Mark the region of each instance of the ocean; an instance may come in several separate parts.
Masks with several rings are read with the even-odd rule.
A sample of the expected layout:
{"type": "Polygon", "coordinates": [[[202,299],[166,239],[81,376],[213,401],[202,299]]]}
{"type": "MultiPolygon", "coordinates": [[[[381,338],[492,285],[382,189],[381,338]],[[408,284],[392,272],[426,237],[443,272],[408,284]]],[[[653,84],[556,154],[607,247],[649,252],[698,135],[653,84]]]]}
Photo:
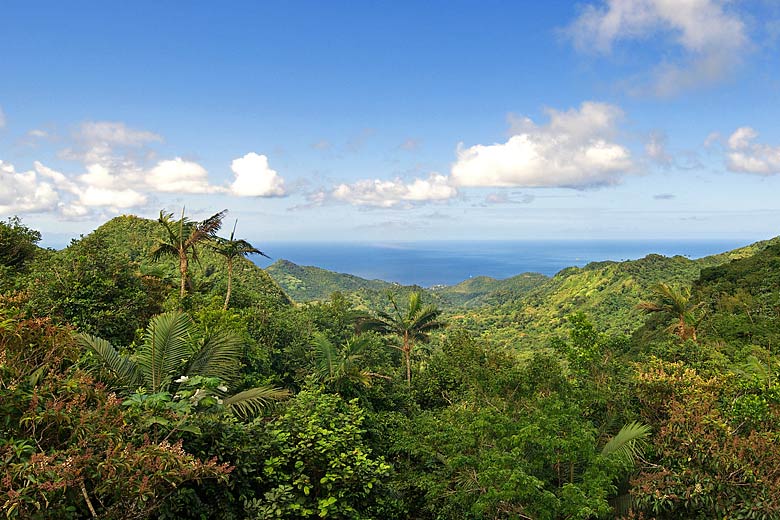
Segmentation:
{"type": "Polygon", "coordinates": [[[315,266],[332,271],[351,274],[368,279],[379,279],[407,285],[415,284],[425,287],[437,285],[453,285],[472,277],[483,275],[500,279],[526,272],[537,272],[550,276],[569,266],[583,266],[592,261],[638,259],[652,253],[668,256],[681,255],[694,259],[731,250],[749,244],[734,240],[547,240],[541,241],[448,241],[402,242],[270,242],[261,244],[260,248],[274,260],[268,260],[257,255],[252,258],[258,266],[266,267],[278,259],[285,259],[297,264],[315,266]]]}

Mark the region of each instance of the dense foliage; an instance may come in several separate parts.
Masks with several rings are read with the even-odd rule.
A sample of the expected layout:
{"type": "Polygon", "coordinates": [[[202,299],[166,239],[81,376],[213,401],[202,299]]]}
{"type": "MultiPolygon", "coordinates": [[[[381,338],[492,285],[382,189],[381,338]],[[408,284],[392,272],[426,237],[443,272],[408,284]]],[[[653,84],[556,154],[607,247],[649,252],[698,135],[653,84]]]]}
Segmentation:
{"type": "Polygon", "coordinates": [[[0,223],[0,494],[0,509],[7,518],[259,519],[263,518],[414,519],[780,518],[780,390],[777,355],[780,296],[780,246],[775,240],[699,260],[653,255],[631,262],[602,262],[565,270],[551,278],[529,273],[501,281],[480,276],[457,285],[424,290],[278,262],[265,273],[244,257],[258,249],[236,237],[217,239],[215,221],[192,222],[163,212],[158,222],[127,216],[115,218],[59,252],[37,248],[40,235],[14,217],[0,223]],[[183,232],[194,233],[203,224],[203,236],[184,247],[183,232]],[[166,244],[183,246],[169,256],[156,255],[166,244]]]}

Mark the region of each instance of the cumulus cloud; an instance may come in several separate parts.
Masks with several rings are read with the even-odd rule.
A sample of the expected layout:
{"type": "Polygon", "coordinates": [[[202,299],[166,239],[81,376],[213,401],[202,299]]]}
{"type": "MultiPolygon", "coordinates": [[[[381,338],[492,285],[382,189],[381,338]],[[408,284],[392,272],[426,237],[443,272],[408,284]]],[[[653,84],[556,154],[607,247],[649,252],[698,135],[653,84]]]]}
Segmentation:
{"type": "Polygon", "coordinates": [[[0,214],[32,213],[50,211],[56,208],[59,201],[58,195],[52,184],[41,180],[35,171],[17,172],[14,166],[0,160],[0,214]]]}
{"type": "Polygon", "coordinates": [[[406,182],[401,179],[388,180],[370,179],[361,180],[351,184],[341,184],[334,189],[331,194],[334,199],[356,205],[386,208],[394,207],[402,203],[410,203],[446,200],[457,196],[457,189],[450,184],[448,177],[437,173],[431,173],[427,179],[417,178],[410,182],[406,182]]]}
{"type": "Polygon", "coordinates": [[[209,184],[207,171],[200,164],[190,161],[186,161],[178,157],[172,160],[164,160],[159,162],[146,176],[145,180],[150,189],[159,192],[200,193],[207,193],[215,190],[209,184]]]}
{"type": "Polygon", "coordinates": [[[144,205],[147,201],[147,195],[127,185],[126,180],[111,174],[108,169],[100,165],[90,165],[85,173],[72,178],[37,161],[34,164],[35,170],[41,177],[47,179],[58,191],[60,201],[57,207],[61,214],[68,217],[76,217],[85,216],[91,208],[107,208],[117,211],[144,205]]]}
{"type": "Polygon", "coordinates": [[[252,152],[232,161],[231,168],[234,174],[234,180],[230,186],[230,192],[237,196],[269,197],[285,195],[284,179],[274,170],[270,168],[267,156],[252,152]]]}
{"type": "Polygon", "coordinates": [[[571,187],[582,188],[616,183],[622,175],[634,167],[629,149],[613,141],[622,112],[618,107],[604,103],[584,102],[579,108],[566,111],[548,110],[549,122],[545,125],[538,126],[529,118],[516,118],[510,123],[515,134],[507,142],[489,145],[458,146],[457,159],[451,170],[452,182],[455,186],[509,187],[571,187]]]}
{"type": "Polygon", "coordinates": [[[49,133],[44,130],[38,129],[33,129],[26,133],[28,137],[37,138],[43,138],[48,137],[49,133]]]}
{"type": "MultiPolygon", "coordinates": [[[[75,218],[89,216],[101,210],[121,211],[146,206],[154,193],[198,194],[217,193],[240,196],[280,196],[285,194],[284,180],[275,170],[270,169],[267,156],[251,153],[232,161],[233,181],[222,185],[210,184],[207,170],[196,162],[179,157],[158,160],[154,149],[150,145],[164,141],[161,136],[153,132],[131,128],[121,122],[91,121],[81,124],[71,136],[71,147],[60,151],[59,158],[80,163],[76,168],[69,167],[63,171],[58,171],[38,161],[34,162],[34,170],[18,173],[9,164],[3,164],[3,184],[0,188],[0,208],[4,212],[56,211],[63,217],[75,218]]],[[[45,131],[35,129],[26,134],[31,138],[43,138],[49,136],[45,131]]]]}
{"type": "Polygon", "coordinates": [[[567,30],[576,47],[581,50],[609,53],[616,42],[656,38],[660,35],[670,35],[676,47],[682,51],[682,58],[677,61],[661,61],[655,68],[649,90],[660,97],[676,94],[680,90],[695,87],[721,79],[737,66],[749,45],[744,23],[736,14],[723,8],[728,3],[720,0],[608,0],[603,4],[586,6],[582,13],[567,30]]]}
{"type": "Polygon", "coordinates": [[[727,167],[730,171],[763,175],[772,175],[780,173],[780,146],[773,146],[754,142],[759,135],[752,127],[740,127],[730,135],[727,141],[728,151],[726,159],[727,167]]]}

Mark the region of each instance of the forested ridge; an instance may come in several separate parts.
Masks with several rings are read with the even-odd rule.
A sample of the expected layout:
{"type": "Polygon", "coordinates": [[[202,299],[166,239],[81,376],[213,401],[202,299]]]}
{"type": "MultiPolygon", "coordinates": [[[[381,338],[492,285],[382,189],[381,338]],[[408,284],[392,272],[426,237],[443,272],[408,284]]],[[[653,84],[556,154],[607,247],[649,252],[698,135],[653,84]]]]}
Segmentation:
{"type": "Polygon", "coordinates": [[[248,259],[264,246],[243,241],[223,211],[201,222],[162,211],[158,220],[119,216],[59,251],[39,248],[40,234],[15,217],[0,224],[0,511],[13,519],[263,519],[267,518],[562,519],[619,518],[645,519],[780,518],[780,387],[779,383],[780,239],[697,260],[655,255],[627,262],[602,262],[566,269],[552,277],[527,272],[505,280],[478,277],[454,286],[425,289],[360,278],[280,261],[263,271],[248,259]]]}

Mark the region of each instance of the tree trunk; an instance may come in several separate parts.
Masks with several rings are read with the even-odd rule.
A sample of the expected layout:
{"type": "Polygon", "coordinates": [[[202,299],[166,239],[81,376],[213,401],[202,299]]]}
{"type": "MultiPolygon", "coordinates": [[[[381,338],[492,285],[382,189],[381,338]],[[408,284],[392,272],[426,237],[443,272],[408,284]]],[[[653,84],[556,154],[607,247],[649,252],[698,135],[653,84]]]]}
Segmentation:
{"type": "Polygon", "coordinates": [[[186,293],[186,284],[188,273],[188,259],[185,253],[180,253],[180,271],[181,275],[180,288],[180,298],[183,299],[186,293]]]}
{"type": "Polygon", "coordinates": [[[411,384],[411,363],[410,359],[411,347],[408,332],[405,332],[404,335],[404,349],[403,349],[406,367],[407,377],[407,383],[410,388],[411,384]]]}
{"type": "Polygon", "coordinates": [[[226,296],[223,308],[225,311],[228,309],[229,301],[231,296],[232,288],[232,272],[233,266],[231,258],[227,258],[227,271],[228,275],[227,282],[227,289],[226,296]]]}

